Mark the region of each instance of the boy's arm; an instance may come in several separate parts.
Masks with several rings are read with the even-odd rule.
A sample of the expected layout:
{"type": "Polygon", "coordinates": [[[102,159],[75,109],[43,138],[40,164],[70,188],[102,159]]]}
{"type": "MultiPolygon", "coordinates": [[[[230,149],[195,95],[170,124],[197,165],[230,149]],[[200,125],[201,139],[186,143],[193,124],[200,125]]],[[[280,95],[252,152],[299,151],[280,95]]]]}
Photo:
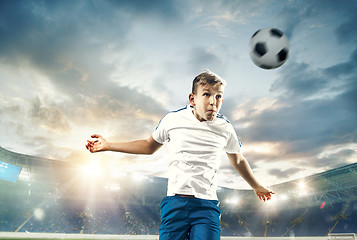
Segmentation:
{"type": "Polygon", "coordinates": [[[237,153],[231,154],[227,153],[229,159],[232,165],[245,180],[254,190],[259,199],[265,201],[271,199],[271,194],[274,194],[274,192],[267,188],[261,185],[255,177],[251,168],[248,162],[241,153],[237,153]]]}
{"type": "Polygon", "coordinates": [[[148,139],[144,140],[140,140],[128,142],[124,142],[114,143],[106,141],[101,135],[95,134],[90,137],[97,139],[92,141],[88,140],[87,139],[87,143],[86,147],[90,152],[95,153],[93,152],[108,151],[114,151],[126,153],[139,154],[152,154],[158,150],[158,149],[163,145],[158,143],[150,136],[148,139]]]}

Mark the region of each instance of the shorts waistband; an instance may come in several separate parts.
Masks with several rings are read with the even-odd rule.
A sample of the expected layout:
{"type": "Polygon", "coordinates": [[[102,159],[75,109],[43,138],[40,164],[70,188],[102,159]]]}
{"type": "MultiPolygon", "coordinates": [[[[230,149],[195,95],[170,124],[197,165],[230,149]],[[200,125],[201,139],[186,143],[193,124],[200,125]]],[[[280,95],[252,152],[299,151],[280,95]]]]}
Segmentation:
{"type": "Polygon", "coordinates": [[[178,196],[190,198],[197,198],[193,195],[189,195],[181,194],[175,194],[175,196],[178,196]]]}

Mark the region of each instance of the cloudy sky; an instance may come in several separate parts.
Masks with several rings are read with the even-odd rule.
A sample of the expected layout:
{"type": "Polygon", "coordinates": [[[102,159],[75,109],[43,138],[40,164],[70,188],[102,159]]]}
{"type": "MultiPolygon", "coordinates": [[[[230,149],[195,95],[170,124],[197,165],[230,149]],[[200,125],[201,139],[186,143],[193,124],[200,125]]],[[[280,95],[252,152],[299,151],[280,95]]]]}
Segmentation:
{"type": "MultiPolygon", "coordinates": [[[[169,1],[165,0],[71,1],[33,1],[1,0],[0,8],[0,144],[3,148],[20,153],[83,164],[98,162],[105,166],[157,176],[164,176],[167,166],[165,146],[152,156],[139,156],[116,153],[103,153],[91,154],[83,147],[92,133],[102,134],[109,141],[128,141],[149,137],[159,120],[168,112],[186,106],[193,78],[207,68],[218,74],[228,82],[221,113],[230,119],[243,143],[243,152],[257,176],[264,184],[271,185],[299,178],[356,162],[357,153],[357,1],[307,0],[272,1],[184,0],[169,1]],[[249,39],[255,31],[266,27],[275,27],[285,32],[289,39],[291,48],[288,61],[277,70],[264,70],[255,66],[249,58],[249,39]]],[[[248,187],[229,164],[227,158],[223,154],[220,176],[220,185],[235,188],[248,187]]]]}

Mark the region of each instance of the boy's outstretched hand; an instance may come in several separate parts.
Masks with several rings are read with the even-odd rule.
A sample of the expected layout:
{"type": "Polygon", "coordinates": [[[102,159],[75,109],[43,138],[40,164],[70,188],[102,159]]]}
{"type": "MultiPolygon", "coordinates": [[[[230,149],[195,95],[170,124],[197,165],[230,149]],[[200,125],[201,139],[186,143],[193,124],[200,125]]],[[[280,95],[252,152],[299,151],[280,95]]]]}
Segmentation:
{"type": "Polygon", "coordinates": [[[90,137],[92,138],[96,138],[96,140],[87,140],[86,148],[92,153],[102,151],[108,150],[108,143],[101,135],[95,134],[90,137]]]}
{"type": "Polygon", "coordinates": [[[260,200],[266,201],[271,199],[271,195],[276,193],[273,192],[273,191],[265,187],[261,186],[255,189],[254,190],[256,194],[260,200]]]}

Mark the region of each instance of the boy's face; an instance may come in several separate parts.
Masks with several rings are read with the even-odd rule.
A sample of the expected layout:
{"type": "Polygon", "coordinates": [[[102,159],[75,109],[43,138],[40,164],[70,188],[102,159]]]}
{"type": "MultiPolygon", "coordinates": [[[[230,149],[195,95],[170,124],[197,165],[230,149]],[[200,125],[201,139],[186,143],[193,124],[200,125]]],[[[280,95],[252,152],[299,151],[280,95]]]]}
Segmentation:
{"type": "Polygon", "coordinates": [[[205,85],[200,85],[197,90],[196,94],[191,93],[189,96],[189,99],[192,106],[194,106],[194,110],[193,112],[196,118],[200,121],[211,121],[215,119],[221,107],[223,100],[223,95],[224,91],[221,84],[210,85],[209,83],[205,85]]]}

